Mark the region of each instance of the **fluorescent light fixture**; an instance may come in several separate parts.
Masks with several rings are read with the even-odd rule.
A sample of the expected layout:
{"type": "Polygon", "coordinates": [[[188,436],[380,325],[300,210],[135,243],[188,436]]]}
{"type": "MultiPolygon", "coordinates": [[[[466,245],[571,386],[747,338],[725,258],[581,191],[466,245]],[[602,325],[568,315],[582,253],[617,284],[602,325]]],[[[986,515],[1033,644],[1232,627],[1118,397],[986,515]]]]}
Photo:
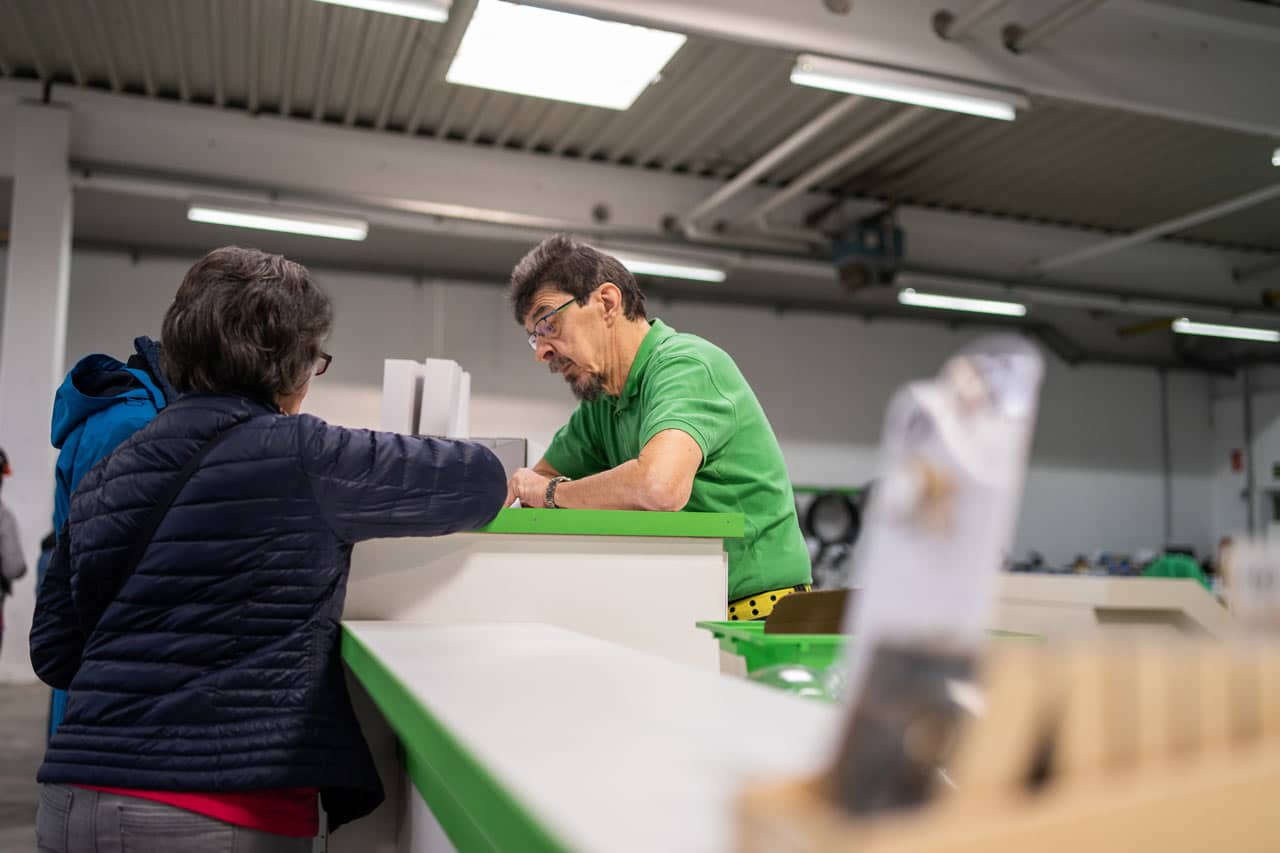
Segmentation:
{"type": "Polygon", "coordinates": [[[798,57],[790,77],[791,83],[852,94],[1009,121],[1016,117],[1016,109],[1029,109],[1029,101],[1023,96],[1014,92],[935,77],[921,73],[891,69],[857,62],[833,59],[803,53],[798,57]]]}
{"type": "Polygon", "coordinates": [[[264,209],[237,208],[204,204],[193,204],[188,208],[187,219],[196,222],[356,241],[364,241],[367,236],[367,223],[359,220],[264,209]]]}
{"type": "Polygon", "coordinates": [[[1184,317],[1174,320],[1172,327],[1174,332],[1184,334],[1226,338],[1275,343],[1280,342],[1280,331],[1265,329],[1195,322],[1184,317]]]}
{"type": "Polygon", "coordinates": [[[686,39],[684,35],[496,0],[480,0],[445,79],[451,83],[619,110],[627,110],[655,78],[686,39]]]}
{"type": "Polygon", "coordinates": [[[911,288],[906,288],[898,293],[898,300],[901,304],[913,307],[920,307],[1018,317],[1026,316],[1027,311],[1026,306],[1020,303],[983,299],[958,297],[918,292],[911,288]]]}
{"type": "Polygon", "coordinates": [[[634,274],[641,274],[716,283],[723,282],[726,277],[725,271],[720,269],[664,260],[623,255],[613,256],[634,274]]]}
{"type": "Polygon", "coordinates": [[[1280,167],[1280,146],[1273,153],[1271,159],[1271,163],[1273,166],[1280,167]]]}
{"type": "Polygon", "coordinates": [[[317,0],[327,3],[434,22],[443,22],[448,19],[450,4],[449,0],[317,0]]]}

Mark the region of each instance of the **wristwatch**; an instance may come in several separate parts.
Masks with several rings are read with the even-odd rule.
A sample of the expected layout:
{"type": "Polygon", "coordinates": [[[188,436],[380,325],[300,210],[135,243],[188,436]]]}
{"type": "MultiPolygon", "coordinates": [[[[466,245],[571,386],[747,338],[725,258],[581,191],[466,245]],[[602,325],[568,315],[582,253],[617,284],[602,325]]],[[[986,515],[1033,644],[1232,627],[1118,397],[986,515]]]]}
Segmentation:
{"type": "Polygon", "coordinates": [[[555,502],[555,493],[557,488],[560,483],[572,479],[564,476],[557,476],[550,479],[546,488],[545,497],[545,508],[560,508],[555,502]]]}

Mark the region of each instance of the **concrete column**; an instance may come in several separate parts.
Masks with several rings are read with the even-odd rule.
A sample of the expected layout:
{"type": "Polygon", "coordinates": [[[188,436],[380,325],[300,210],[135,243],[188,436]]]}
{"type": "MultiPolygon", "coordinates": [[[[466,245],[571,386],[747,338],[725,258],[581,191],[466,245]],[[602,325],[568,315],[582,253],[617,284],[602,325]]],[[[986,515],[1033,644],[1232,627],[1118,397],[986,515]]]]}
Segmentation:
{"type": "Polygon", "coordinates": [[[0,681],[22,681],[35,679],[29,663],[28,639],[35,596],[35,569],[39,543],[52,526],[55,452],[50,444],[50,416],[55,391],[63,376],[69,282],[72,196],[67,164],[70,128],[70,109],[57,105],[21,102],[16,109],[12,168],[13,186],[2,330],[0,334],[0,444],[8,453],[13,471],[0,492],[0,498],[14,513],[22,534],[29,574],[15,584],[13,597],[5,602],[5,626],[0,664],[0,681]]]}

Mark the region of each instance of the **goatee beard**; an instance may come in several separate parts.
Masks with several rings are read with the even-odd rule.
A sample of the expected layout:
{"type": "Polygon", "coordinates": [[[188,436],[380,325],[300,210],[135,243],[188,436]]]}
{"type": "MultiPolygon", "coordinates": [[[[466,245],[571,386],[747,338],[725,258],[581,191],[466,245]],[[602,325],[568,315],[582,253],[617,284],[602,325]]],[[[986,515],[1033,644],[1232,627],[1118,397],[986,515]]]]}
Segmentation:
{"type": "Polygon", "coordinates": [[[599,398],[604,392],[604,387],[602,378],[595,374],[590,374],[586,380],[586,386],[582,387],[576,382],[570,383],[573,393],[580,401],[591,402],[599,398]]]}
{"type": "MultiPolygon", "coordinates": [[[[565,377],[575,397],[579,400],[585,402],[591,402],[599,398],[604,392],[604,384],[603,377],[595,373],[588,373],[575,380],[565,377]]],[[[563,375],[565,368],[574,365],[570,360],[562,357],[554,357],[548,363],[549,371],[563,375]]]]}

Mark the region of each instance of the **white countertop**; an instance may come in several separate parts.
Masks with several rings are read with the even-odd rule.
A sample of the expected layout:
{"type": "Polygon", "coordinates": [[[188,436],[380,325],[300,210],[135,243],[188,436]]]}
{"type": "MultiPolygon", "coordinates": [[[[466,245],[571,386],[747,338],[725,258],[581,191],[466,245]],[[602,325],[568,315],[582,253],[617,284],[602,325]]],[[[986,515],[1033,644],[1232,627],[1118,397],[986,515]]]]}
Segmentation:
{"type": "Polygon", "coordinates": [[[455,740],[551,834],[571,849],[589,851],[722,851],[732,848],[735,797],[747,779],[810,774],[827,763],[839,717],[838,708],[783,694],[739,679],[701,671],[566,630],[539,624],[494,624],[447,626],[355,621],[345,626],[455,740]]]}

